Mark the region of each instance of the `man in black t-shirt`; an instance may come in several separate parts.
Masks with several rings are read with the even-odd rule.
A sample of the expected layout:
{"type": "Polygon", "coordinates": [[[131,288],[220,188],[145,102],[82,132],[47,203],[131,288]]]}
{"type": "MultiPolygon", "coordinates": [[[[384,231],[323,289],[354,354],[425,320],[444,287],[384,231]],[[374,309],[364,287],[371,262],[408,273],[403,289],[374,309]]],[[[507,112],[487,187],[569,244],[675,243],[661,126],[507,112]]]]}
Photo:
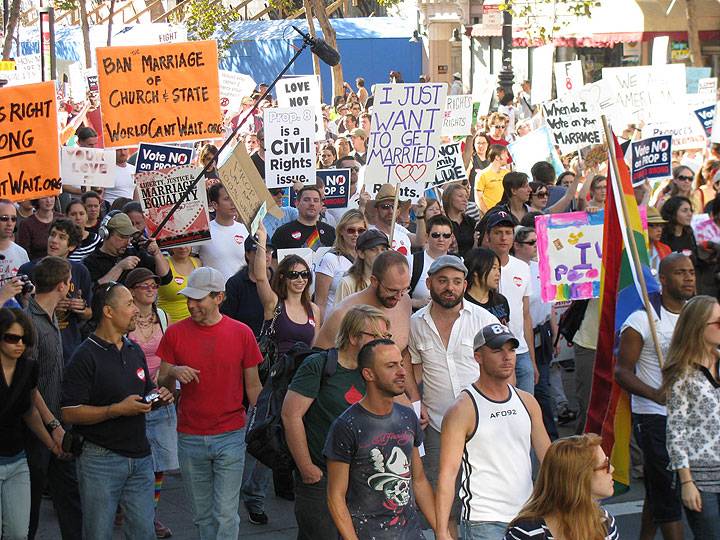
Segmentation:
{"type": "Polygon", "coordinates": [[[323,246],[331,247],[335,240],[335,229],[326,223],[319,221],[320,211],[322,207],[322,198],[321,188],[313,185],[308,185],[301,188],[297,195],[296,204],[298,215],[297,219],[278,228],[272,238],[272,245],[277,249],[300,248],[308,247],[315,251],[323,246]]]}

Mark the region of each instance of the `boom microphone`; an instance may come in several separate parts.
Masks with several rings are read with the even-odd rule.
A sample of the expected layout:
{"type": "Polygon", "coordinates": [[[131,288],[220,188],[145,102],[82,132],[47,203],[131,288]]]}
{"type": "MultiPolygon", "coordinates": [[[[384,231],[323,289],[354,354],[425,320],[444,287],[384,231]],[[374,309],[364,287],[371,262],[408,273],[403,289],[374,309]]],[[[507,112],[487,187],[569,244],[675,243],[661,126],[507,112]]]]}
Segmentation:
{"type": "Polygon", "coordinates": [[[341,58],[339,52],[326,43],[322,38],[315,38],[297,28],[296,26],[291,25],[294,30],[302,36],[304,41],[309,44],[311,51],[321,59],[325,63],[330,66],[335,66],[339,63],[341,58]]]}

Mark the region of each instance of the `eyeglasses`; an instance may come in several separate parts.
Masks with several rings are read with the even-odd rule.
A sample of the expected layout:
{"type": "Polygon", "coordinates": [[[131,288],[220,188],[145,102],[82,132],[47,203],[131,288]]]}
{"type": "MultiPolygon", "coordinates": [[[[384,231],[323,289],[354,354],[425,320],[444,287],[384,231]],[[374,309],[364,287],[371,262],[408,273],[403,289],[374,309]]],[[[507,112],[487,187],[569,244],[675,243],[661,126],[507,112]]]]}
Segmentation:
{"type": "Polygon", "coordinates": [[[11,222],[15,222],[17,221],[17,217],[15,216],[4,215],[0,216],[0,222],[6,222],[10,221],[11,222]]]}
{"type": "Polygon", "coordinates": [[[693,179],[693,177],[692,176],[680,175],[675,179],[682,181],[692,181],[693,179]]]}
{"type": "Polygon", "coordinates": [[[381,287],[387,291],[387,292],[393,296],[402,296],[407,293],[410,289],[409,288],[397,289],[392,289],[387,287],[381,282],[379,282],[380,287],[381,287]]]}
{"type": "Polygon", "coordinates": [[[429,234],[431,235],[430,236],[435,239],[439,239],[441,237],[445,239],[449,239],[452,237],[452,233],[445,233],[433,232],[429,234]]]}
{"type": "Polygon", "coordinates": [[[6,343],[11,344],[18,344],[22,340],[23,344],[28,345],[30,340],[24,336],[19,335],[10,333],[3,334],[2,340],[6,343]]]}
{"type": "Polygon", "coordinates": [[[368,332],[363,331],[359,332],[363,335],[366,335],[371,337],[374,339],[392,339],[392,336],[393,337],[391,333],[387,333],[379,334],[368,332]]]}
{"type": "Polygon", "coordinates": [[[146,284],[140,284],[133,287],[133,288],[145,290],[145,291],[156,290],[160,287],[157,283],[153,282],[154,283],[146,284]]]}
{"type": "Polygon", "coordinates": [[[546,198],[549,196],[548,192],[536,192],[538,193],[533,193],[532,195],[539,198],[546,198]]]}
{"type": "Polygon", "coordinates": [[[610,473],[611,464],[610,461],[610,457],[606,455],[603,465],[599,466],[593,468],[594,473],[595,472],[604,470],[606,473],[610,473]]]}
{"type": "Polygon", "coordinates": [[[392,209],[394,205],[389,203],[385,203],[385,204],[378,205],[378,209],[379,208],[383,210],[387,210],[392,209]]]}
{"type": "Polygon", "coordinates": [[[492,128],[495,129],[505,129],[505,125],[493,125],[492,128]]]}
{"type": "Polygon", "coordinates": [[[346,233],[353,235],[353,234],[357,234],[359,235],[367,231],[365,230],[367,229],[360,227],[357,228],[353,227],[347,227],[345,230],[346,233]]]}
{"type": "Polygon", "coordinates": [[[289,271],[284,275],[290,280],[295,280],[299,278],[305,280],[309,279],[310,275],[311,275],[310,271],[304,270],[306,271],[289,271]]]}
{"type": "Polygon", "coordinates": [[[529,241],[516,241],[516,243],[524,245],[536,246],[537,240],[533,240],[529,241]]]}

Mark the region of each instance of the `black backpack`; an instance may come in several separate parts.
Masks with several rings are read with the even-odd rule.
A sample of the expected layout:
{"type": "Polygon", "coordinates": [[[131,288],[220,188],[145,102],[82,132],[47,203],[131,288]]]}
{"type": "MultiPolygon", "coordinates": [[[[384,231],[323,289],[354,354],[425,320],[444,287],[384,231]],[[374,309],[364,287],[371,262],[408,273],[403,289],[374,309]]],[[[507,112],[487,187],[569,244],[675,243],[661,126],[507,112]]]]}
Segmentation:
{"type": "Polygon", "coordinates": [[[301,342],[296,344],[272,366],[268,378],[257,399],[256,405],[248,420],[246,435],[247,451],[261,463],[274,470],[283,471],[291,471],[296,467],[286,442],[281,416],[282,405],[290,383],[296,371],[306,358],[314,354],[325,354],[325,359],[322,380],[334,375],[337,367],[338,353],[337,349],[322,350],[310,348],[307,344],[301,342]]]}
{"type": "Polygon", "coordinates": [[[570,306],[560,317],[558,323],[558,333],[553,345],[557,345],[561,336],[566,339],[568,344],[572,344],[574,337],[581,325],[590,300],[585,299],[573,301],[570,306]]]}
{"type": "Polygon", "coordinates": [[[408,293],[411,297],[423,273],[424,267],[424,250],[422,250],[417,252],[413,253],[413,265],[410,284],[410,288],[408,293]]]}

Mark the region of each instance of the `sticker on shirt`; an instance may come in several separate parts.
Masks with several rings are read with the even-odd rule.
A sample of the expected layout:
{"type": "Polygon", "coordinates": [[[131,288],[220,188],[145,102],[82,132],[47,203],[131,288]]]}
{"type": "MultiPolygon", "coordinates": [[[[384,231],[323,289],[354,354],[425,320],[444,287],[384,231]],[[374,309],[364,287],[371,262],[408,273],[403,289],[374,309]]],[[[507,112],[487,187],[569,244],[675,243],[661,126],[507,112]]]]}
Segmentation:
{"type": "Polygon", "coordinates": [[[410,487],[411,477],[409,460],[401,448],[396,446],[392,450],[389,458],[385,460],[381,451],[377,448],[373,448],[370,453],[374,470],[379,471],[368,478],[368,484],[371,488],[384,494],[385,498],[383,506],[395,513],[394,517],[385,526],[398,526],[402,527],[407,523],[403,508],[410,502],[410,487]]]}
{"type": "Polygon", "coordinates": [[[363,397],[362,393],[356,389],[354,385],[351,385],[350,389],[345,393],[344,397],[346,402],[350,405],[354,404],[360,401],[363,397]]]}
{"type": "Polygon", "coordinates": [[[138,368],[136,372],[136,374],[139,379],[143,381],[145,381],[145,372],[143,368],[138,368]]]}
{"type": "Polygon", "coordinates": [[[315,327],[316,325],[316,323],[314,319],[309,317],[308,322],[312,327],[315,327]]]}
{"type": "Polygon", "coordinates": [[[398,241],[397,243],[394,239],[392,245],[392,249],[400,253],[405,256],[407,256],[408,252],[407,247],[403,244],[398,245],[398,241]]]}
{"type": "Polygon", "coordinates": [[[244,243],[244,236],[242,235],[235,235],[234,237],[234,241],[239,245],[243,245],[244,243]]]}
{"type": "Polygon", "coordinates": [[[300,239],[301,237],[301,232],[299,231],[295,231],[291,233],[291,237],[296,240],[300,239]]]}
{"type": "Polygon", "coordinates": [[[684,256],[689,257],[693,256],[692,255],[692,251],[688,249],[683,249],[681,252],[684,256]]]}
{"type": "Polygon", "coordinates": [[[517,276],[515,277],[513,277],[513,282],[517,287],[521,287],[523,284],[523,280],[521,277],[517,276]]]}
{"type": "Polygon", "coordinates": [[[185,282],[185,278],[183,277],[176,277],[175,279],[174,277],[174,282],[179,285],[183,285],[185,282]]]}

